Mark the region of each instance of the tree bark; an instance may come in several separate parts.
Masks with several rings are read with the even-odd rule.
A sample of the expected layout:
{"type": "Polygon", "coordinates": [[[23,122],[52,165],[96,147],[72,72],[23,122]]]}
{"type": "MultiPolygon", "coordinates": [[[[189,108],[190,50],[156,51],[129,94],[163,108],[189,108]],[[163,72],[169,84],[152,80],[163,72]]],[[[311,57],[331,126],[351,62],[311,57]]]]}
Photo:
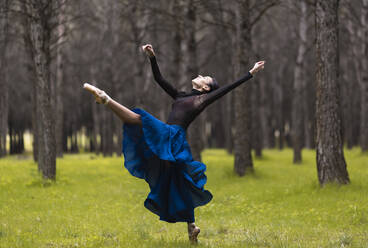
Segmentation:
{"type": "Polygon", "coordinates": [[[187,79],[185,74],[186,66],[184,62],[185,56],[184,57],[185,47],[185,28],[184,21],[186,17],[185,14],[185,4],[182,0],[178,0],[173,2],[172,7],[171,14],[176,16],[176,18],[173,18],[175,31],[172,33],[173,47],[173,64],[171,72],[171,79],[177,79],[177,84],[180,88],[183,86],[187,79]]]}
{"type": "MultiPolygon", "coordinates": [[[[359,64],[355,62],[357,56],[356,53],[356,38],[355,29],[351,19],[347,21],[346,27],[349,32],[349,40],[353,48],[347,51],[348,58],[341,61],[341,67],[346,68],[342,75],[342,93],[345,97],[342,98],[342,114],[343,126],[344,142],[346,142],[347,149],[352,149],[353,145],[354,135],[354,125],[351,124],[354,123],[354,102],[352,99],[359,98],[354,96],[354,93],[356,93],[356,87],[353,86],[352,83],[359,80],[358,72],[355,72],[359,69],[355,67],[359,64]],[[352,79],[356,77],[357,80],[352,79]]],[[[358,85],[359,88],[359,82],[358,85]]]]}
{"type": "MultiPolygon", "coordinates": [[[[286,65],[282,64],[277,72],[277,76],[275,82],[274,81],[275,88],[274,86],[275,93],[274,106],[272,106],[271,111],[277,113],[276,117],[275,118],[276,126],[276,130],[278,130],[278,143],[277,141],[279,150],[285,149],[284,148],[286,140],[288,134],[286,128],[287,118],[284,107],[285,105],[285,100],[286,96],[285,91],[284,81],[282,78],[284,74],[285,70],[285,66],[286,65]]],[[[274,147],[274,143],[273,138],[275,136],[273,133],[274,131],[272,126],[270,132],[269,138],[270,136],[270,143],[271,147],[274,147]]]]}
{"type": "MultiPolygon", "coordinates": [[[[37,84],[35,68],[33,61],[33,54],[32,43],[30,35],[30,30],[31,30],[29,17],[27,15],[23,15],[21,21],[23,29],[23,39],[25,46],[25,48],[29,61],[27,61],[25,66],[27,70],[29,76],[29,80],[32,84],[32,95],[31,99],[32,113],[32,137],[33,135],[32,143],[32,147],[33,159],[36,163],[38,160],[38,149],[39,139],[38,141],[39,134],[39,130],[38,123],[37,119],[39,115],[38,113],[37,100],[37,84]]],[[[29,1],[23,1],[22,6],[21,4],[21,9],[24,13],[28,13],[27,4],[29,4],[29,1]]],[[[40,164],[38,162],[38,169],[40,173],[41,171],[40,164]]]]}
{"type": "MultiPolygon", "coordinates": [[[[92,140],[94,152],[98,155],[101,151],[101,144],[100,140],[101,128],[101,115],[102,117],[100,106],[94,102],[92,104],[92,120],[93,124],[92,133],[92,140]]],[[[100,85],[96,82],[98,82],[97,77],[97,66],[98,65],[94,64],[90,67],[90,73],[93,81],[96,87],[100,87],[100,85]]]]}
{"type": "Polygon", "coordinates": [[[362,53],[361,62],[361,76],[360,85],[361,91],[360,89],[361,97],[361,126],[360,124],[361,136],[360,134],[361,139],[360,141],[362,152],[368,152],[368,0],[363,0],[363,5],[361,17],[362,37],[362,48],[361,55],[362,53]]]}
{"type": "Polygon", "coordinates": [[[343,64],[342,68],[346,68],[347,72],[343,74],[348,78],[344,81],[349,82],[346,86],[346,90],[345,91],[347,95],[344,100],[346,101],[347,108],[347,112],[344,117],[345,124],[344,129],[345,140],[347,141],[347,146],[349,149],[354,146],[362,144],[362,130],[360,130],[362,126],[362,108],[364,108],[362,105],[362,81],[364,60],[367,60],[362,53],[365,49],[364,48],[365,44],[362,30],[367,27],[363,27],[364,6],[364,2],[362,2],[361,15],[359,28],[357,28],[355,17],[356,16],[348,18],[346,27],[349,32],[349,38],[351,49],[348,49],[348,54],[351,61],[345,61],[345,63],[353,68],[351,70],[343,64]],[[351,84],[355,82],[357,85],[351,84]],[[351,74],[347,75],[348,71],[351,74]]]}
{"type": "MultiPolygon", "coordinates": [[[[234,149],[235,157],[234,170],[239,176],[243,176],[248,172],[253,171],[253,164],[251,152],[251,137],[250,133],[251,127],[251,87],[240,86],[234,90],[234,100],[235,122],[234,149]]],[[[236,63],[235,72],[238,77],[244,74],[244,68],[249,68],[249,51],[251,48],[251,34],[250,21],[249,0],[238,1],[235,11],[236,15],[235,22],[236,20],[236,63]]]]}
{"type": "Polygon", "coordinates": [[[113,124],[114,122],[113,117],[111,113],[105,110],[103,113],[104,120],[102,124],[103,129],[102,130],[102,150],[103,156],[112,156],[113,154],[114,147],[113,138],[113,124]]]}
{"type": "MultiPolygon", "coordinates": [[[[303,96],[304,100],[303,104],[304,122],[304,140],[305,148],[310,149],[314,148],[314,134],[313,130],[314,116],[313,111],[314,113],[314,103],[312,94],[314,94],[309,88],[307,84],[307,78],[305,78],[304,83],[305,83],[303,89],[304,87],[303,96]]],[[[306,74],[303,75],[306,76],[306,74]]]]}
{"type": "MultiPolygon", "coordinates": [[[[198,63],[197,48],[196,33],[197,25],[196,8],[194,0],[189,0],[186,7],[186,18],[188,23],[187,28],[186,42],[187,50],[186,57],[187,55],[187,66],[186,70],[188,78],[189,79],[196,77],[199,73],[198,63]]],[[[201,152],[203,148],[203,144],[202,135],[204,131],[203,118],[205,113],[201,113],[191,125],[188,131],[189,142],[191,149],[192,155],[194,160],[198,161],[202,161],[201,156],[201,152]]]]}
{"type": "Polygon", "coordinates": [[[225,132],[225,147],[228,153],[233,153],[234,144],[233,131],[233,125],[234,119],[233,121],[234,111],[233,92],[229,92],[225,97],[225,104],[221,106],[223,106],[223,112],[225,113],[223,118],[226,120],[224,120],[225,132]]]}
{"type": "Polygon", "coordinates": [[[51,15],[52,2],[44,0],[42,1],[31,0],[29,6],[29,14],[33,16],[30,21],[30,37],[32,42],[33,60],[35,65],[37,84],[37,102],[39,131],[40,129],[38,140],[39,141],[38,148],[38,162],[44,178],[49,179],[55,179],[56,173],[56,159],[55,138],[54,117],[51,106],[52,106],[50,96],[51,96],[50,85],[50,38],[51,32],[49,24],[49,19],[51,15]]]}
{"type": "Polygon", "coordinates": [[[302,152],[303,140],[304,122],[308,120],[303,119],[304,113],[304,103],[307,99],[304,98],[305,84],[305,59],[307,36],[307,3],[303,0],[299,0],[300,7],[299,32],[299,44],[296,62],[296,65],[294,71],[294,77],[292,113],[292,142],[294,154],[293,161],[294,164],[300,164],[302,161],[302,152]]]}
{"type": "MultiPolygon", "coordinates": [[[[102,61],[101,66],[106,82],[104,86],[107,93],[113,97],[114,92],[111,91],[114,89],[114,73],[113,69],[114,63],[113,59],[114,57],[114,37],[113,22],[115,13],[114,10],[114,4],[108,4],[105,9],[106,16],[103,41],[103,44],[111,44],[108,46],[103,46],[102,50],[105,56],[102,61]]],[[[103,156],[112,156],[114,151],[114,139],[113,141],[114,120],[113,113],[104,108],[103,111],[102,116],[103,120],[101,124],[101,145],[103,156]]],[[[142,78],[142,71],[140,70],[138,74],[138,78],[142,78]]],[[[106,108],[102,105],[97,107],[106,108]]],[[[136,47],[138,48],[138,44],[136,47]]]]}
{"type": "Polygon", "coordinates": [[[251,120],[252,118],[251,125],[252,123],[251,132],[251,138],[252,148],[254,149],[256,157],[261,158],[262,156],[262,152],[263,146],[262,139],[263,133],[262,135],[261,121],[260,110],[261,101],[260,84],[258,80],[253,82],[251,86],[252,88],[251,103],[252,112],[251,110],[252,115],[251,120]]]}
{"type": "Polygon", "coordinates": [[[135,3],[131,5],[131,16],[129,20],[132,36],[132,52],[135,57],[134,62],[135,71],[134,81],[135,93],[134,91],[135,107],[145,108],[147,103],[145,94],[148,87],[144,84],[148,84],[144,80],[144,66],[146,58],[142,53],[141,49],[141,45],[144,44],[144,40],[148,23],[148,16],[142,7],[141,1],[135,1],[135,3]]]}
{"type": "Polygon", "coordinates": [[[269,121],[270,119],[270,104],[267,103],[270,101],[268,91],[269,93],[268,87],[274,87],[274,85],[271,86],[266,84],[267,83],[264,78],[260,78],[258,81],[259,87],[259,107],[258,112],[259,110],[260,125],[261,126],[257,127],[261,129],[262,141],[262,147],[267,148],[271,148],[271,138],[269,134],[272,129],[272,128],[269,121]]]}
{"type": "Polygon", "coordinates": [[[332,182],[336,182],[340,184],[345,184],[349,183],[349,179],[344,156],[341,129],[341,123],[338,75],[339,56],[338,43],[338,14],[339,0],[317,0],[315,13],[316,23],[316,50],[317,70],[316,75],[317,85],[316,94],[317,92],[316,107],[316,127],[317,131],[316,140],[317,164],[318,178],[321,185],[332,182]]]}
{"type": "Polygon", "coordinates": [[[63,46],[65,31],[65,8],[66,0],[60,0],[56,7],[58,8],[58,29],[57,27],[58,42],[56,50],[56,71],[55,94],[55,123],[56,145],[56,153],[57,157],[63,157],[63,114],[64,110],[63,105],[63,89],[64,73],[63,69],[64,63],[64,55],[62,47],[63,46]]]}
{"type": "Polygon", "coordinates": [[[8,100],[8,87],[6,67],[7,62],[7,55],[8,31],[8,8],[9,4],[8,0],[5,0],[0,6],[0,28],[1,32],[0,41],[1,39],[0,48],[2,58],[0,58],[0,158],[6,156],[7,152],[6,147],[6,139],[8,131],[8,113],[9,109],[8,100]]]}
{"type": "MultiPolygon", "coordinates": [[[[34,66],[30,65],[28,71],[30,72],[32,84],[32,132],[33,136],[32,145],[33,158],[36,163],[38,160],[38,143],[39,145],[38,136],[39,138],[38,129],[38,124],[37,118],[38,114],[37,99],[37,89],[35,75],[34,66]]],[[[40,164],[38,162],[38,170],[41,172],[40,164]]]]}
{"type": "Polygon", "coordinates": [[[93,103],[92,108],[93,127],[92,139],[93,147],[94,152],[98,155],[101,151],[101,146],[99,141],[100,133],[100,123],[101,115],[99,110],[97,104],[93,103]]]}

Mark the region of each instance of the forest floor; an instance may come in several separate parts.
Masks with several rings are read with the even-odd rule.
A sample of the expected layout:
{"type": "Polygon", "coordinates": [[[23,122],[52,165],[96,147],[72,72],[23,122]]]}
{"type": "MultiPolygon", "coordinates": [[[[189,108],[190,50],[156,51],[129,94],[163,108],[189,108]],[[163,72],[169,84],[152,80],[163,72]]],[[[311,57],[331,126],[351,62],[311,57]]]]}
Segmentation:
{"type": "MultiPolygon", "coordinates": [[[[300,165],[292,165],[292,151],[288,149],[282,151],[274,150],[266,150],[262,159],[255,159],[255,174],[239,178],[233,174],[233,157],[222,150],[207,150],[202,154],[207,167],[208,180],[206,187],[214,196],[213,200],[207,205],[196,209],[196,223],[201,229],[199,247],[368,247],[368,158],[357,149],[345,152],[351,183],[346,186],[331,185],[320,188],[317,180],[314,151],[303,150],[304,162],[300,165]]],[[[135,247],[190,247],[187,239],[186,224],[182,223],[171,224],[159,221],[158,217],[144,208],[143,203],[149,190],[147,185],[144,181],[131,176],[123,167],[122,157],[105,158],[91,154],[65,155],[57,161],[57,182],[53,183],[40,180],[35,163],[28,156],[11,156],[0,160],[0,247],[135,247]]]]}

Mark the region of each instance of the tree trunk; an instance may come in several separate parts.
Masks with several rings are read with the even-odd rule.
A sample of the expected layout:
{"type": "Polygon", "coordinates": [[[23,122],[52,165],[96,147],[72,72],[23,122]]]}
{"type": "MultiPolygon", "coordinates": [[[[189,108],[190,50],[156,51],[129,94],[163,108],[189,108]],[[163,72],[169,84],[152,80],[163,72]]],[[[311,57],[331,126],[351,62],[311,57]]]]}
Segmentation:
{"type": "MultiPolygon", "coordinates": [[[[227,152],[231,154],[234,152],[235,132],[235,97],[235,93],[236,92],[232,91],[225,95],[225,99],[226,103],[224,107],[225,114],[224,119],[225,117],[225,121],[226,131],[225,129],[226,137],[226,148],[227,152]]],[[[239,67],[238,50],[234,48],[236,48],[238,44],[239,40],[237,35],[237,29],[234,34],[229,31],[229,35],[232,48],[230,52],[231,60],[231,72],[232,78],[237,78],[238,76],[239,67]]]]}
{"type": "Polygon", "coordinates": [[[113,154],[114,147],[112,146],[114,145],[113,140],[113,128],[114,120],[111,112],[109,112],[106,110],[104,110],[103,113],[103,118],[104,120],[102,124],[102,150],[103,156],[112,156],[113,154]]]}
{"type": "Polygon", "coordinates": [[[294,154],[293,163],[298,164],[302,162],[302,153],[303,140],[304,122],[308,121],[303,119],[304,111],[303,112],[304,102],[308,99],[304,99],[305,83],[305,68],[304,63],[305,59],[307,36],[307,3],[303,0],[299,0],[300,6],[300,14],[301,12],[299,23],[299,44],[297,57],[296,64],[294,71],[294,86],[292,110],[292,142],[294,154]]]}
{"type": "MultiPolygon", "coordinates": [[[[92,119],[93,123],[92,134],[92,139],[94,152],[98,155],[101,151],[101,143],[99,137],[100,139],[101,129],[101,115],[102,117],[100,106],[94,102],[92,104],[92,119]]],[[[96,82],[98,82],[97,77],[97,66],[98,65],[94,64],[90,66],[90,72],[92,80],[97,88],[101,86],[96,82]]]]}
{"type": "Polygon", "coordinates": [[[255,111],[251,111],[252,115],[252,122],[251,133],[252,137],[251,138],[252,146],[255,152],[255,156],[259,158],[262,157],[262,147],[263,149],[262,138],[263,134],[262,133],[261,122],[261,118],[259,109],[261,104],[260,103],[260,85],[257,79],[257,82],[253,82],[252,86],[251,84],[252,89],[251,102],[251,108],[255,111]]]}
{"type": "MultiPolygon", "coordinates": [[[[104,156],[112,156],[114,151],[113,131],[114,129],[114,117],[112,112],[107,109],[103,109],[102,118],[103,116],[103,122],[101,123],[102,147],[102,152],[104,156]]],[[[109,87],[107,88],[111,89],[112,87],[112,82],[113,78],[112,75],[112,71],[108,68],[106,68],[105,72],[107,76],[109,87]]],[[[110,69],[112,65],[111,61],[109,62],[105,62],[106,65],[110,65],[110,69]]],[[[102,105],[97,107],[106,108],[106,106],[102,105]]],[[[111,56],[113,56],[112,53],[111,56]]]]}
{"type": "MultiPolygon", "coordinates": [[[[234,149],[235,156],[234,171],[240,176],[244,176],[249,171],[253,171],[253,164],[251,152],[251,137],[250,133],[251,129],[251,87],[246,87],[240,86],[234,90],[234,100],[235,122],[234,149]]],[[[249,52],[251,48],[251,37],[249,2],[248,0],[239,1],[235,9],[236,15],[236,63],[235,72],[238,77],[244,74],[244,68],[249,68],[249,63],[248,59],[250,55],[249,52]]]]}
{"type": "Polygon", "coordinates": [[[262,146],[266,148],[271,148],[271,138],[269,134],[269,130],[272,129],[272,128],[269,121],[270,117],[269,104],[267,104],[269,100],[268,87],[275,87],[273,86],[267,85],[265,79],[261,77],[258,81],[259,87],[259,108],[258,106],[259,115],[260,121],[259,119],[260,124],[258,128],[262,129],[261,130],[262,137],[262,146]]]}
{"type": "Polygon", "coordinates": [[[234,144],[233,131],[232,133],[233,128],[233,124],[234,118],[233,119],[234,114],[234,112],[233,92],[229,92],[225,97],[225,104],[222,105],[224,110],[222,111],[225,113],[223,118],[226,120],[224,120],[225,132],[225,145],[227,152],[231,154],[233,152],[234,144]]]}
{"type": "Polygon", "coordinates": [[[33,17],[30,22],[31,31],[30,36],[32,42],[33,58],[35,66],[37,82],[37,95],[38,118],[39,130],[40,130],[38,139],[39,141],[38,149],[39,147],[38,162],[44,178],[49,179],[55,179],[56,173],[56,157],[55,140],[54,117],[51,107],[52,106],[50,96],[51,96],[50,87],[50,36],[51,32],[49,24],[50,12],[52,5],[47,0],[41,1],[32,0],[28,6],[31,14],[33,17]]]}
{"type": "MultiPolygon", "coordinates": [[[[304,84],[303,98],[304,100],[303,104],[304,120],[304,134],[305,146],[308,150],[314,148],[314,138],[313,125],[314,121],[313,116],[314,106],[313,101],[310,100],[313,99],[311,94],[314,94],[314,92],[312,93],[307,84],[308,84],[306,79],[305,77],[304,84]]],[[[306,74],[303,75],[306,76],[306,74]]]]}
{"type": "MultiPolygon", "coordinates": [[[[287,134],[286,128],[286,124],[287,120],[285,110],[284,108],[285,104],[285,90],[284,81],[282,78],[284,74],[285,70],[285,66],[283,63],[279,68],[277,72],[277,76],[275,82],[274,81],[275,89],[275,93],[274,106],[271,106],[271,111],[277,113],[275,120],[276,124],[276,130],[278,130],[277,136],[278,140],[278,147],[280,151],[284,148],[287,134]]],[[[272,138],[276,135],[273,134],[272,126],[270,132],[269,138],[270,136],[271,147],[274,147],[274,143],[272,138]]]]}
{"type": "MultiPolygon", "coordinates": [[[[173,45],[173,64],[171,72],[171,79],[177,79],[177,84],[181,88],[187,80],[185,73],[186,66],[184,62],[185,56],[184,52],[185,48],[185,29],[184,24],[185,14],[184,9],[185,11],[185,5],[182,0],[178,0],[173,2],[171,14],[178,17],[173,19],[174,23],[175,31],[172,35],[173,45]]],[[[170,108],[170,104],[169,105],[170,108]]]]}
{"type": "MultiPolygon", "coordinates": [[[[356,91],[356,84],[355,87],[351,84],[360,79],[355,71],[357,68],[354,67],[359,63],[355,63],[356,57],[354,49],[347,50],[348,58],[341,61],[341,68],[346,68],[342,75],[342,93],[345,97],[342,98],[342,114],[343,126],[344,142],[346,142],[347,149],[352,149],[354,144],[353,142],[354,138],[354,125],[352,125],[354,122],[354,101],[351,99],[355,99],[354,94],[356,91]],[[355,76],[358,80],[353,79],[355,76]]],[[[355,29],[352,20],[348,20],[347,25],[346,25],[349,32],[349,36],[350,42],[355,49],[356,45],[355,29]]],[[[358,85],[359,88],[359,82],[358,85]]]]}
{"type": "MultiPolygon", "coordinates": [[[[38,160],[38,146],[39,142],[38,138],[39,136],[38,123],[37,119],[39,115],[38,116],[37,97],[37,84],[35,68],[33,61],[33,52],[32,43],[30,35],[30,31],[31,29],[29,16],[23,15],[21,20],[23,28],[23,40],[25,45],[25,49],[28,56],[31,61],[26,63],[25,68],[26,66],[29,76],[29,80],[32,84],[32,94],[31,98],[32,114],[32,135],[33,137],[32,142],[32,146],[33,158],[36,163],[38,160]]],[[[27,5],[28,1],[24,1],[21,6],[22,11],[26,13],[30,10],[27,10],[27,5]]],[[[40,173],[41,171],[40,164],[38,162],[38,169],[40,173]]]]}
{"type": "Polygon", "coordinates": [[[12,154],[14,153],[13,142],[14,144],[13,139],[13,127],[11,123],[10,122],[8,127],[9,131],[9,153],[12,154]]]}
{"type": "Polygon", "coordinates": [[[344,156],[341,129],[341,124],[338,73],[339,58],[338,41],[338,14],[339,0],[316,0],[316,49],[317,69],[316,78],[317,82],[316,117],[317,127],[316,143],[318,179],[321,185],[331,182],[336,182],[342,184],[350,183],[344,156]]]}
{"type": "MultiPolygon", "coordinates": [[[[189,79],[196,77],[199,73],[198,65],[197,46],[197,42],[195,36],[197,27],[196,8],[195,4],[193,0],[189,0],[186,7],[187,11],[186,15],[188,23],[187,28],[187,34],[186,39],[187,51],[186,55],[188,56],[187,63],[187,68],[186,70],[188,78],[189,79]]],[[[203,144],[202,135],[204,131],[203,119],[204,113],[201,113],[191,125],[188,131],[189,141],[194,161],[202,161],[201,156],[201,152],[203,148],[203,144]]]]}
{"type": "Polygon", "coordinates": [[[361,18],[362,36],[362,52],[361,50],[362,57],[360,58],[361,62],[361,80],[359,80],[361,85],[360,89],[361,97],[361,124],[360,128],[361,132],[361,140],[360,140],[362,152],[368,152],[368,0],[363,0],[363,5],[361,18]]]}
{"type": "Polygon", "coordinates": [[[57,27],[58,42],[56,50],[56,71],[55,94],[55,123],[56,145],[56,151],[57,157],[63,157],[63,110],[64,112],[63,103],[63,89],[64,73],[63,68],[64,60],[64,56],[62,48],[62,45],[64,41],[65,29],[65,8],[66,0],[60,0],[58,4],[58,29],[57,27]]]}
{"type": "Polygon", "coordinates": [[[135,92],[134,90],[135,107],[145,108],[147,103],[146,98],[145,91],[148,87],[145,85],[144,76],[144,66],[146,58],[142,53],[141,49],[141,45],[143,44],[148,23],[148,16],[142,7],[141,1],[136,1],[136,3],[131,6],[132,18],[130,18],[130,23],[132,35],[133,44],[132,50],[133,56],[135,56],[134,62],[135,70],[134,82],[135,92]]]}
{"type": "Polygon", "coordinates": [[[6,145],[6,140],[8,129],[8,113],[9,109],[8,100],[8,87],[6,67],[7,55],[8,31],[8,8],[9,2],[6,0],[0,5],[0,28],[1,32],[0,41],[1,39],[0,48],[1,53],[0,64],[0,158],[5,156],[7,154],[6,145]]]}
{"type": "MultiPolygon", "coordinates": [[[[32,144],[33,158],[36,163],[38,160],[38,143],[39,145],[38,136],[39,138],[38,131],[38,124],[37,118],[38,114],[37,99],[37,88],[36,83],[35,74],[33,66],[29,66],[29,71],[31,76],[32,86],[32,131],[33,137],[32,144]]],[[[40,168],[39,166],[39,171],[41,172],[40,168]]]]}

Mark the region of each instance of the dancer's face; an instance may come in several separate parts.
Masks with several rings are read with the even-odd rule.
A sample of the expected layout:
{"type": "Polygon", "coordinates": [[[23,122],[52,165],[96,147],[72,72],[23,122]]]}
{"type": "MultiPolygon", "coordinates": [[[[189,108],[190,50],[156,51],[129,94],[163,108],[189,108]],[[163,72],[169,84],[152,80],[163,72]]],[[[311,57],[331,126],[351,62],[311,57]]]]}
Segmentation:
{"type": "Polygon", "coordinates": [[[198,90],[202,92],[207,92],[211,89],[209,85],[213,80],[211,77],[207,76],[198,75],[197,77],[192,80],[192,84],[193,88],[198,90]]]}

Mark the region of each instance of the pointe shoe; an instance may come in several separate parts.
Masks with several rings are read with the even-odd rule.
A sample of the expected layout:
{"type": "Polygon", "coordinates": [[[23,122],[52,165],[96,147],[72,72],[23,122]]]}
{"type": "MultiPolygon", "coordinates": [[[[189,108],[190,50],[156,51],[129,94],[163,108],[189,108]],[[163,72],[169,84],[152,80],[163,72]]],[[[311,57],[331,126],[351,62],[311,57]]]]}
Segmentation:
{"type": "Polygon", "coordinates": [[[193,244],[197,244],[198,242],[198,235],[200,232],[200,228],[194,225],[196,224],[192,223],[188,225],[188,231],[189,241],[193,244]]]}
{"type": "Polygon", "coordinates": [[[87,83],[86,82],[83,86],[84,90],[85,89],[94,95],[96,99],[96,103],[101,103],[106,105],[111,99],[105,92],[101,90],[94,86],[87,83]]]}

